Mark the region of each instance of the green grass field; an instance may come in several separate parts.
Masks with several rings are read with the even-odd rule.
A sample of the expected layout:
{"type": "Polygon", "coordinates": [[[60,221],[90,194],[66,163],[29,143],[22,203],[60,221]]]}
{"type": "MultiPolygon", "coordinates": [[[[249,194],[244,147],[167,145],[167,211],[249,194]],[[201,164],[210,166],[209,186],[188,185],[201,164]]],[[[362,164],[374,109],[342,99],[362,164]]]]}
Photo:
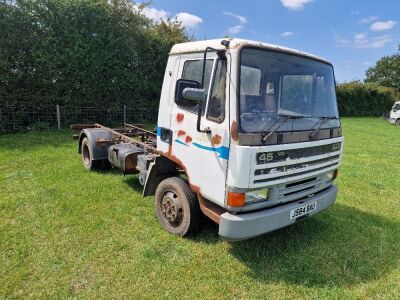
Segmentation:
{"type": "Polygon", "coordinates": [[[71,138],[71,132],[50,132],[0,136],[0,252],[0,298],[17,298],[24,297],[45,298],[251,298],[400,298],[400,127],[393,126],[384,120],[368,118],[343,119],[345,142],[345,154],[337,184],[340,190],[337,204],[321,214],[288,228],[250,240],[234,243],[219,240],[216,226],[209,222],[198,236],[186,240],[169,234],[160,227],[153,211],[153,197],[142,198],[140,186],[134,176],[122,176],[117,170],[106,173],[87,172],[82,167],[76,144],[71,138]]]}

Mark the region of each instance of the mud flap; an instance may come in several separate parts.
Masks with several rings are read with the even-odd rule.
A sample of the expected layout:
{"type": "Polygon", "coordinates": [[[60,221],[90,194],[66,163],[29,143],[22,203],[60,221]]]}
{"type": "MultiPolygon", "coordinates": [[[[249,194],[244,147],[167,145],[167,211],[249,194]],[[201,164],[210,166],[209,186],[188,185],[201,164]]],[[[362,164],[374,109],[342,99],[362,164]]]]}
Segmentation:
{"type": "Polygon", "coordinates": [[[154,195],[157,187],[160,182],[165,179],[171,177],[176,176],[177,174],[176,164],[170,160],[164,157],[157,157],[154,161],[150,163],[148,169],[143,191],[143,197],[154,195]]]}
{"type": "Polygon", "coordinates": [[[156,161],[154,161],[150,163],[145,182],[142,196],[144,197],[152,195],[154,195],[158,184],[157,176],[157,172],[156,161]]]}

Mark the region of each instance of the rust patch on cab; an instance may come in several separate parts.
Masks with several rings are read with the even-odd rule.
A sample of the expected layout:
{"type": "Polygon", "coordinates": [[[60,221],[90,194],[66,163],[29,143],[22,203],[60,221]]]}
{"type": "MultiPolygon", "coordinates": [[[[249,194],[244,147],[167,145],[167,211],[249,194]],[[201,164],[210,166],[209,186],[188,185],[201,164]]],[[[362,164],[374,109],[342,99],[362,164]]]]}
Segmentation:
{"type": "Polygon", "coordinates": [[[171,156],[172,152],[172,144],[170,144],[168,148],[168,151],[167,155],[168,157],[171,156]]]}
{"type": "Polygon", "coordinates": [[[238,141],[238,126],[236,121],[233,121],[231,125],[230,133],[231,135],[232,140],[237,141],[238,141]]]}
{"type": "Polygon", "coordinates": [[[196,185],[191,184],[189,183],[191,189],[194,193],[199,194],[200,194],[200,187],[196,185]]]}
{"type": "Polygon", "coordinates": [[[179,158],[172,154],[168,156],[169,159],[173,161],[179,166],[180,166],[186,175],[189,183],[189,185],[191,189],[194,193],[200,194],[200,187],[196,185],[191,184],[189,175],[188,174],[186,166],[183,163],[179,158]]]}
{"type": "Polygon", "coordinates": [[[187,133],[183,130],[179,130],[177,134],[178,136],[182,136],[186,134],[187,133]]]}
{"type": "Polygon", "coordinates": [[[179,123],[183,121],[184,119],[184,114],[182,113],[178,113],[176,117],[177,122],[179,123]]]}
{"type": "Polygon", "coordinates": [[[186,136],[185,140],[187,144],[192,142],[192,137],[190,136],[186,136]]]}
{"type": "Polygon", "coordinates": [[[213,136],[211,142],[212,140],[212,144],[217,145],[221,144],[222,138],[220,135],[217,134],[213,136]]]}

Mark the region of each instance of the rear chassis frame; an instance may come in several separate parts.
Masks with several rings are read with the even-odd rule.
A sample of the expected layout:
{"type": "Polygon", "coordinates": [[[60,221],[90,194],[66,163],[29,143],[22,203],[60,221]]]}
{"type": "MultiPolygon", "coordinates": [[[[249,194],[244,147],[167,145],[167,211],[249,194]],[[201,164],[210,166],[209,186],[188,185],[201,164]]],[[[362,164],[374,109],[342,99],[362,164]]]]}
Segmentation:
{"type": "MultiPolygon", "coordinates": [[[[119,128],[110,128],[100,124],[96,123],[94,124],[75,124],[71,125],[71,130],[80,131],[80,134],[74,134],[72,139],[79,140],[78,153],[81,154],[81,144],[83,139],[91,129],[102,130],[101,136],[107,135],[107,138],[99,137],[95,138],[91,143],[94,148],[99,147],[103,148],[102,152],[113,145],[118,144],[128,144],[141,148],[146,156],[149,158],[149,163],[146,164],[146,170],[143,169],[143,164],[138,164],[137,169],[139,173],[139,182],[144,185],[143,196],[147,196],[154,195],[156,188],[160,182],[170,176],[185,175],[185,168],[169,158],[168,154],[156,149],[157,145],[157,134],[153,132],[146,130],[144,124],[135,124],[123,123],[124,126],[119,128]],[[141,172],[145,172],[145,179],[141,180],[140,176],[141,172]]],[[[220,223],[221,215],[227,212],[227,210],[204,198],[198,193],[194,191],[197,195],[201,212],[213,221],[218,224],[220,223]]],[[[96,159],[108,159],[108,157],[100,154],[96,159]]]]}

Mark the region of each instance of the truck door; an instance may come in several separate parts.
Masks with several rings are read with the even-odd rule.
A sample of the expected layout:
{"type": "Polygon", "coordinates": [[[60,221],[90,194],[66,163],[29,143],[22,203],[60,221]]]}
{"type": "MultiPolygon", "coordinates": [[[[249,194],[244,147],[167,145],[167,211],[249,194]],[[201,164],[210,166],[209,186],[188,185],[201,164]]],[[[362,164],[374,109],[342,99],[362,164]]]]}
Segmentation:
{"type": "MultiPolygon", "coordinates": [[[[185,170],[193,190],[199,193],[208,200],[224,205],[225,196],[225,183],[229,149],[229,130],[228,89],[229,85],[227,81],[228,63],[226,58],[220,58],[215,55],[210,54],[206,62],[204,87],[207,93],[207,99],[202,105],[201,129],[209,128],[209,133],[198,132],[196,127],[198,112],[198,103],[192,101],[175,99],[173,104],[170,124],[173,135],[171,152],[180,163],[185,170]]],[[[178,78],[201,82],[203,63],[203,57],[200,53],[183,56],[179,65],[178,78]]]]}

